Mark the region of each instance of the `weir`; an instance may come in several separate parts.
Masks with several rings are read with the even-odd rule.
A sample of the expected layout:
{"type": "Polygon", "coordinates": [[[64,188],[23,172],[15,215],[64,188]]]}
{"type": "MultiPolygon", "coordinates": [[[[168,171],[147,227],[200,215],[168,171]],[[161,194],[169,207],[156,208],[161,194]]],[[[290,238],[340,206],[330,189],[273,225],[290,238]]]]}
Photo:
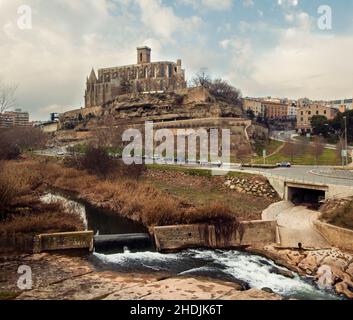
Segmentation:
{"type": "Polygon", "coordinates": [[[154,243],[150,235],[146,233],[136,233],[134,234],[127,234],[105,235],[94,236],[94,248],[96,252],[117,251],[121,251],[123,252],[126,247],[130,250],[134,250],[153,249],[154,247],[154,243]]]}

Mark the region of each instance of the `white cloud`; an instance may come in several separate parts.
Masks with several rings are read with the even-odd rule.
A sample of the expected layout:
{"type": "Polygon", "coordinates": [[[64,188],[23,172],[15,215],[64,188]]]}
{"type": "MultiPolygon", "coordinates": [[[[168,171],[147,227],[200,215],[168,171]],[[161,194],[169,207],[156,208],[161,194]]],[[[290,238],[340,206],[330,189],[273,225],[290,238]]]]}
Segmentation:
{"type": "MultiPolygon", "coordinates": [[[[277,46],[263,53],[258,53],[250,44],[242,45],[239,54],[239,44],[235,49],[233,55],[233,69],[243,71],[238,74],[230,74],[229,76],[233,83],[238,84],[248,95],[273,95],[297,98],[306,96],[317,99],[330,99],[347,97],[347,93],[353,95],[352,85],[353,81],[353,65],[348,63],[353,47],[353,36],[334,36],[313,34],[307,30],[293,28],[283,31],[277,46]]],[[[243,43],[238,39],[238,44],[243,43]]]]}
{"type": "Polygon", "coordinates": [[[255,5],[253,0],[243,0],[243,6],[246,7],[254,7],[254,5],[255,5]]]}
{"type": "Polygon", "coordinates": [[[155,35],[168,39],[176,32],[191,32],[200,26],[202,22],[201,18],[194,16],[187,18],[183,18],[176,16],[174,12],[172,7],[166,6],[163,5],[161,0],[136,0],[141,10],[141,19],[145,27],[153,31],[155,35]]]}
{"type": "MultiPolygon", "coordinates": [[[[230,9],[233,5],[233,0],[178,0],[179,3],[193,7],[194,9],[203,10],[210,10],[221,11],[230,9]]],[[[246,0],[244,1],[248,1],[250,0],[246,0]]]]}
{"type": "Polygon", "coordinates": [[[299,0],[277,0],[278,5],[284,7],[297,7],[299,4],[299,0]]]}

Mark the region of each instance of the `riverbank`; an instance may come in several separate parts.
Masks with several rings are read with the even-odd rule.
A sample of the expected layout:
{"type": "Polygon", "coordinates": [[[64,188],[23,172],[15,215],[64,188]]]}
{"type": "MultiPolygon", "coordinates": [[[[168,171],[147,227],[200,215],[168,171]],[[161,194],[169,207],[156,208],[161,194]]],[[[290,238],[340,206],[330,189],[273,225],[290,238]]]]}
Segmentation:
{"type": "Polygon", "coordinates": [[[5,258],[0,256],[0,278],[2,283],[0,293],[0,299],[35,300],[47,299],[52,300],[282,300],[281,296],[261,290],[253,289],[243,291],[240,285],[234,283],[206,278],[185,276],[167,276],[160,272],[155,272],[151,274],[132,274],[109,271],[100,271],[91,263],[87,257],[74,257],[63,255],[40,254],[5,258]],[[27,265],[32,268],[33,276],[33,288],[22,293],[17,287],[18,274],[17,270],[20,265],[27,265]]]}
{"type": "MultiPolygon", "coordinates": [[[[12,205],[16,212],[10,212],[6,220],[1,224],[1,228],[8,233],[26,233],[26,230],[14,227],[14,222],[19,225],[21,220],[25,226],[32,216],[37,225],[42,221],[52,221],[48,219],[41,219],[34,209],[30,212],[26,211],[33,198],[38,204],[42,195],[53,189],[62,190],[72,194],[79,199],[87,202],[96,207],[109,210],[121,216],[138,222],[149,228],[155,226],[203,223],[221,223],[225,224],[240,221],[258,219],[261,215],[262,210],[275,200],[263,198],[252,194],[245,191],[241,193],[236,190],[227,188],[224,184],[225,178],[194,176],[181,172],[169,172],[151,169],[139,179],[131,179],[120,177],[108,180],[101,179],[82,170],[67,167],[59,161],[51,159],[33,158],[21,159],[23,160],[5,162],[2,169],[11,177],[21,177],[20,183],[24,182],[25,187],[19,189],[14,183],[12,205]],[[31,195],[31,199],[25,203],[23,210],[18,214],[18,199],[24,195],[31,195]]],[[[62,224],[55,222],[43,231],[38,225],[38,231],[34,226],[30,230],[33,234],[43,232],[77,231],[77,221],[70,221],[69,217],[63,220],[66,228],[62,229],[62,224]]],[[[53,213],[51,217],[56,217],[53,213]]]]}
{"type": "Polygon", "coordinates": [[[269,245],[267,246],[260,246],[247,248],[247,251],[253,254],[261,255],[272,260],[277,264],[282,266],[302,276],[308,276],[317,282],[319,281],[322,276],[325,276],[325,270],[329,270],[326,276],[328,276],[329,283],[338,295],[342,295],[350,299],[353,299],[353,254],[335,248],[318,250],[295,250],[291,248],[284,248],[273,245],[269,245]]]}

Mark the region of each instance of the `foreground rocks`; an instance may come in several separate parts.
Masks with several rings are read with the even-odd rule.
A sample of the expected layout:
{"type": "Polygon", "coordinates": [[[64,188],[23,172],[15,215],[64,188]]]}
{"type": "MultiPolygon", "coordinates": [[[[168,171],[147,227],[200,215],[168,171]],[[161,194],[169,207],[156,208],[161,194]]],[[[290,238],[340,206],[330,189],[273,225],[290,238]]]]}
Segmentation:
{"type": "Polygon", "coordinates": [[[251,178],[247,178],[241,177],[243,178],[230,178],[225,181],[224,185],[226,188],[239,193],[245,194],[249,194],[264,198],[273,200],[278,198],[278,194],[273,188],[267,180],[261,177],[251,178]]]}
{"type": "Polygon", "coordinates": [[[0,280],[1,284],[0,297],[9,297],[21,300],[41,300],[45,299],[54,300],[173,300],[262,300],[281,300],[282,298],[274,293],[253,289],[241,292],[241,286],[233,283],[198,278],[178,277],[167,278],[156,275],[149,275],[123,274],[112,272],[103,272],[95,269],[86,258],[44,254],[38,254],[11,258],[0,258],[0,280]],[[27,265],[31,267],[33,275],[33,286],[31,291],[19,291],[17,284],[19,276],[17,272],[20,265],[27,265]]]}
{"type": "Polygon", "coordinates": [[[334,288],[337,294],[343,295],[350,299],[353,299],[353,255],[334,248],[330,249],[314,250],[310,251],[306,250],[297,250],[281,248],[272,245],[261,248],[249,248],[250,252],[263,255],[273,260],[279,265],[285,266],[287,268],[304,276],[312,276],[320,284],[324,276],[328,277],[328,284],[334,288]]]}

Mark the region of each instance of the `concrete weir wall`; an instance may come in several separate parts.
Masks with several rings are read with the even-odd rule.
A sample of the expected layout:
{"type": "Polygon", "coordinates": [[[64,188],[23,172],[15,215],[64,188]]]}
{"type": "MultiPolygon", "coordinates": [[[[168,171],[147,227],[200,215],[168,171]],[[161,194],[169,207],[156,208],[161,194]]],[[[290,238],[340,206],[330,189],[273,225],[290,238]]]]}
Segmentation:
{"type": "Polygon", "coordinates": [[[230,235],[224,235],[222,231],[218,231],[216,227],[212,225],[207,225],[203,224],[199,225],[185,225],[158,227],[155,227],[153,231],[154,233],[157,250],[161,252],[168,251],[175,251],[190,248],[195,248],[199,247],[217,249],[232,248],[242,246],[249,246],[258,244],[275,243],[276,241],[276,229],[277,225],[275,221],[252,221],[248,222],[242,222],[239,228],[235,228],[232,230],[230,235]]]}
{"type": "Polygon", "coordinates": [[[331,245],[343,250],[346,250],[353,251],[353,231],[348,229],[342,228],[329,224],[319,221],[315,221],[314,224],[316,228],[319,232],[331,245]]]}
{"type": "Polygon", "coordinates": [[[80,249],[87,249],[87,251],[92,252],[93,250],[93,231],[86,231],[84,232],[71,232],[65,233],[43,234],[39,235],[35,237],[34,242],[34,252],[37,253],[51,251],[67,250],[80,249]]]}

